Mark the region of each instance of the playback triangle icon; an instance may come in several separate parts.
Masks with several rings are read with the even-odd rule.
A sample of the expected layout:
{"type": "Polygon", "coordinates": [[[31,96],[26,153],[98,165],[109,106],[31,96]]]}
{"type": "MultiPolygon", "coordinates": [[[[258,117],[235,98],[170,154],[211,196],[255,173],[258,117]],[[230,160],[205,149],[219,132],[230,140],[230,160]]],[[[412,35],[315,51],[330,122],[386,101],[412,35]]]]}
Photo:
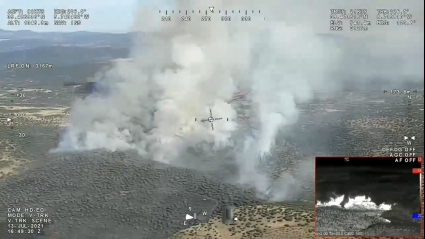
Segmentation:
{"type": "Polygon", "coordinates": [[[188,220],[193,219],[193,216],[192,216],[188,214],[187,213],[185,219],[188,220]]]}

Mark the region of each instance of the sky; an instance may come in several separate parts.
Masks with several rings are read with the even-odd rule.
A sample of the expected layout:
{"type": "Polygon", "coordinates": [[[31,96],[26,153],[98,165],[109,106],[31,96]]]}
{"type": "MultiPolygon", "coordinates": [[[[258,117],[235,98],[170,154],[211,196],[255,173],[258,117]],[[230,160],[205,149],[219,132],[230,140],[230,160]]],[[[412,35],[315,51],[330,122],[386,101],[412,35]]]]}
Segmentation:
{"type": "Polygon", "coordinates": [[[125,32],[129,30],[134,20],[134,15],[137,7],[147,7],[155,3],[155,7],[161,7],[166,5],[166,0],[160,0],[151,1],[147,0],[86,0],[39,0],[35,1],[31,0],[16,0],[12,1],[4,0],[0,0],[1,11],[0,12],[0,29],[11,30],[30,30],[43,32],[48,31],[66,31],[64,32],[77,31],[116,32],[125,32]],[[46,20],[49,20],[51,26],[23,26],[22,21],[20,26],[7,26],[7,13],[8,9],[21,9],[25,12],[29,9],[44,9],[46,13],[46,20]],[[87,13],[90,14],[90,19],[83,22],[81,26],[53,26],[53,13],[54,9],[87,9],[87,13]]]}
{"type": "MultiPolygon", "coordinates": [[[[405,80],[423,82],[424,67],[423,34],[423,24],[410,27],[403,26],[375,27],[367,32],[346,32],[347,36],[340,41],[317,34],[323,32],[329,33],[329,9],[343,8],[368,9],[372,15],[379,8],[407,8],[412,10],[419,21],[423,13],[423,0],[220,0],[174,0],[173,6],[167,4],[169,10],[199,10],[214,6],[217,15],[212,15],[212,21],[193,20],[189,23],[178,19],[170,21],[160,21],[159,12],[148,8],[147,4],[138,7],[132,19],[134,31],[145,33],[135,38],[131,54],[132,61],[119,61],[108,71],[98,76],[106,89],[114,89],[105,94],[94,94],[82,100],[77,100],[71,109],[70,127],[63,134],[57,150],[72,151],[100,149],[115,150],[136,150],[143,157],[183,167],[217,173],[229,169],[229,182],[248,185],[276,200],[288,199],[303,191],[301,187],[311,175],[309,167],[312,161],[307,159],[305,165],[295,177],[287,175],[275,180],[260,170],[275,148],[276,139],[281,139],[297,120],[300,113],[298,104],[311,102],[315,91],[331,92],[339,95],[343,89],[368,89],[371,79],[384,79],[393,89],[405,80]],[[238,131],[237,106],[231,103],[233,96],[239,89],[248,90],[251,103],[248,112],[250,129],[238,131]],[[222,22],[218,17],[220,10],[260,10],[268,20],[222,22]],[[192,119],[208,115],[210,108],[216,116],[231,119],[214,125],[214,131],[209,124],[202,124],[192,119]]],[[[308,142],[311,147],[326,153],[332,146],[312,145],[308,142]]],[[[306,135],[300,135],[296,142],[302,142],[306,135]]],[[[360,99],[346,96],[355,101],[360,99]]]]}
{"type": "MultiPolygon", "coordinates": [[[[0,0],[0,6],[2,6],[0,13],[0,29],[13,30],[56,31],[63,31],[67,32],[78,31],[117,32],[127,32],[133,27],[135,22],[141,16],[136,16],[136,11],[143,12],[143,8],[150,9],[143,13],[155,13],[160,9],[165,10],[173,9],[174,2],[180,2],[177,0],[73,0],[16,0],[12,1],[8,0],[0,0]],[[21,9],[25,12],[29,9],[44,9],[46,13],[46,20],[50,21],[50,26],[23,26],[23,21],[20,26],[7,26],[7,11],[10,9],[21,9]],[[54,26],[53,21],[53,9],[87,9],[87,13],[90,14],[90,19],[83,21],[82,26],[54,26]]],[[[415,27],[423,27],[423,0],[359,0],[355,1],[339,0],[313,1],[305,0],[285,0],[282,8],[277,9],[271,5],[266,4],[262,1],[255,2],[255,7],[264,11],[278,11],[280,15],[288,16],[285,21],[293,20],[298,22],[303,21],[307,21],[317,29],[322,29],[321,32],[329,32],[329,9],[334,8],[367,8],[372,18],[377,8],[409,8],[413,13],[418,22],[415,27]]],[[[235,9],[243,9],[246,4],[246,0],[233,0],[235,9]]],[[[219,5],[219,1],[215,0],[202,1],[202,5],[206,8],[211,5],[219,5]]],[[[201,4],[198,0],[193,2],[197,4],[201,4]]],[[[381,28],[384,32],[389,28],[381,28]]],[[[185,0],[182,2],[191,2],[191,0],[185,0]]]]}

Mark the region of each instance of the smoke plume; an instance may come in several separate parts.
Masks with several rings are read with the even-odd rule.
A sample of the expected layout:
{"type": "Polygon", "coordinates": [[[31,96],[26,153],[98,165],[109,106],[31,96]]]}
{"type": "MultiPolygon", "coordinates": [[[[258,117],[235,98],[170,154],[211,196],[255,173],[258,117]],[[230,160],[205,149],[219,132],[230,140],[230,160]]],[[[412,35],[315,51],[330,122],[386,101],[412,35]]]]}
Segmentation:
{"type": "MultiPolygon", "coordinates": [[[[94,94],[73,104],[71,114],[71,124],[62,137],[57,150],[72,151],[98,149],[114,150],[136,149],[141,156],[166,163],[184,165],[188,149],[202,148],[202,155],[209,155],[218,166],[227,163],[224,159],[234,162],[238,173],[237,182],[255,188],[261,193],[273,192],[272,200],[288,199],[289,191],[298,191],[295,179],[290,177],[275,182],[259,170],[262,159],[269,154],[282,127],[296,122],[298,116],[297,103],[310,101],[314,90],[338,91],[347,85],[365,87],[371,79],[382,78],[392,84],[406,79],[423,80],[423,43],[423,27],[400,27],[396,30],[375,27],[367,32],[354,32],[346,31],[332,35],[329,31],[329,8],[342,8],[367,8],[373,16],[376,6],[369,1],[356,1],[356,7],[336,1],[208,1],[204,4],[197,1],[174,1],[168,10],[209,11],[208,6],[214,6],[215,14],[208,13],[212,21],[200,21],[201,14],[192,14],[190,22],[180,20],[181,14],[174,14],[171,21],[160,21],[166,9],[154,9],[142,6],[137,12],[133,31],[138,32],[130,61],[126,60],[117,61],[111,70],[103,74],[102,85],[109,89],[107,94],[94,94]],[[237,108],[231,102],[233,95],[240,90],[249,91],[251,104],[250,119],[251,129],[243,130],[245,122],[237,121],[237,108]],[[214,132],[209,123],[202,123],[198,120],[209,117],[209,108],[215,116],[225,118],[216,122],[214,132]],[[229,14],[231,21],[221,21],[219,10],[234,10],[236,14],[229,14]],[[252,11],[250,23],[239,21],[245,10],[252,11]],[[227,149],[226,158],[218,153],[227,149]]],[[[398,8],[408,8],[405,3],[398,8]]]]}

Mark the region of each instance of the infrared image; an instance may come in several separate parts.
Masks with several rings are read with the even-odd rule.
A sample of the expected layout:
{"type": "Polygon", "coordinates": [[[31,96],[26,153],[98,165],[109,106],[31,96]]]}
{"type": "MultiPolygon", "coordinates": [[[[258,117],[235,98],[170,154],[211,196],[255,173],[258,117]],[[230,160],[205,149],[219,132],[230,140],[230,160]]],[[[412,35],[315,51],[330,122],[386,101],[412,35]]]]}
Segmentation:
{"type": "Polygon", "coordinates": [[[422,168],[418,157],[346,157],[316,157],[316,234],[321,236],[332,235],[377,236],[421,236],[421,221],[411,217],[412,215],[421,213],[421,180],[419,172],[422,168]]]}

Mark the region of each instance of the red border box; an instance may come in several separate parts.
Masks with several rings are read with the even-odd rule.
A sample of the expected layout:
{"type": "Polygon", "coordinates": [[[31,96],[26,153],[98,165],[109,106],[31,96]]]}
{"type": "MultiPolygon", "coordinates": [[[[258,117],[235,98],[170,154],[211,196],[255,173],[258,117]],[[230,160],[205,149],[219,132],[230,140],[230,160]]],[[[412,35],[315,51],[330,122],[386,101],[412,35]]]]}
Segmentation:
{"type": "Polygon", "coordinates": [[[422,173],[422,169],[420,168],[413,168],[412,171],[413,174],[418,174],[422,173]]]}
{"type": "MultiPolygon", "coordinates": [[[[391,236],[316,236],[316,204],[317,200],[316,195],[316,158],[372,158],[377,159],[388,158],[392,158],[388,156],[372,157],[374,156],[315,156],[314,161],[314,188],[315,192],[314,205],[314,218],[315,222],[314,229],[314,237],[317,238],[397,238],[424,238],[423,235],[423,215],[422,211],[423,195],[422,189],[423,185],[423,175],[422,178],[422,185],[420,188],[420,192],[421,198],[420,202],[421,224],[421,235],[417,236],[395,236],[397,237],[391,236]]],[[[417,156],[418,160],[421,164],[422,166],[422,156],[417,156]]],[[[400,158],[398,157],[392,157],[395,158],[400,158]]]]}

